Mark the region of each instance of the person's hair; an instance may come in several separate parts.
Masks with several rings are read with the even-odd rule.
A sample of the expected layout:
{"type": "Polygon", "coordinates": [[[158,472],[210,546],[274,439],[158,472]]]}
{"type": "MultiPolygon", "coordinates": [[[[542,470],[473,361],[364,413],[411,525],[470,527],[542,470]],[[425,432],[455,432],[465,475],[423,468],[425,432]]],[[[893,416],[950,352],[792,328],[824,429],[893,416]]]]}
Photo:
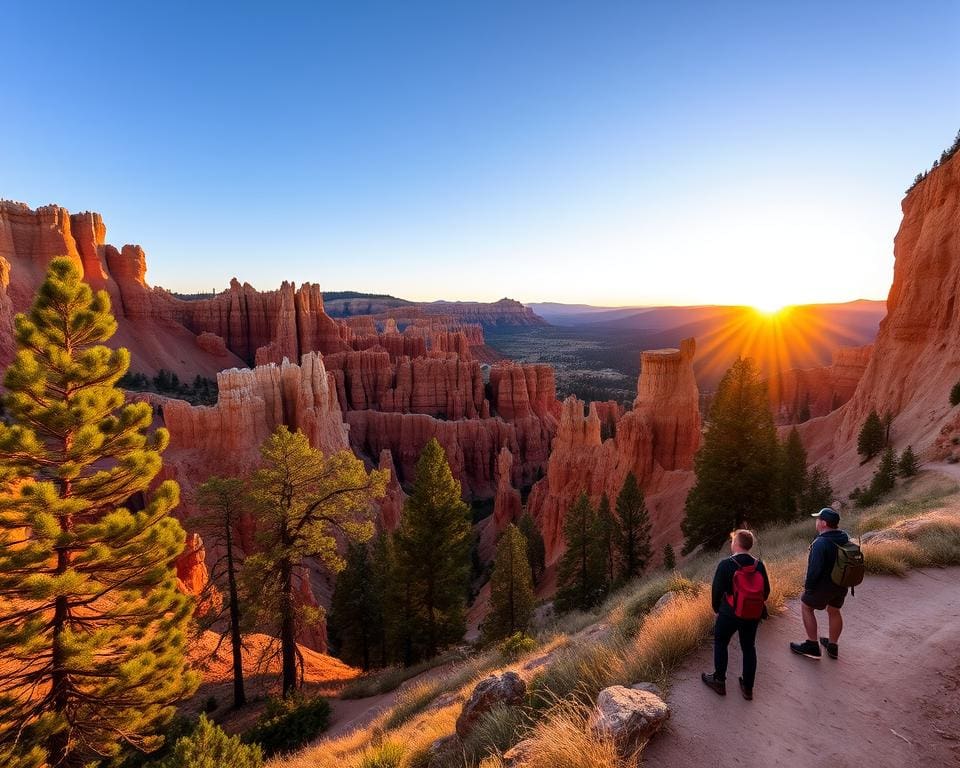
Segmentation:
{"type": "Polygon", "coordinates": [[[731,532],[731,539],[735,542],[737,546],[746,551],[750,551],[754,544],[754,536],[752,532],[746,529],[739,529],[731,532]]]}
{"type": "Polygon", "coordinates": [[[834,523],[824,518],[819,518],[823,521],[826,526],[831,529],[837,529],[839,526],[839,521],[834,523]]]}

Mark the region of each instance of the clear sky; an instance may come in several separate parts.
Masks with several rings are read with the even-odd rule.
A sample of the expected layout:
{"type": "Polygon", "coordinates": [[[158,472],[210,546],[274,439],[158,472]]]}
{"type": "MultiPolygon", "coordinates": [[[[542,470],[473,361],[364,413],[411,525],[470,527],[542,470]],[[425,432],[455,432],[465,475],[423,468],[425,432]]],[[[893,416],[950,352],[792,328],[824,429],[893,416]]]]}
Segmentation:
{"type": "Polygon", "coordinates": [[[905,186],[949,144],[960,125],[960,2],[689,3],[545,2],[224,3],[128,2],[9,2],[0,13],[4,73],[0,90],[0,197],[104,213],[110,243],[140,242],[148,252],[148,282],[180,291],[222,289],[232,275],[266,289],[285,279],[318,282],[326,290],[364,290],[420,299],[557,301],[602,304],[790,303],[885,298],[892,275],[892,245],[905,186]]]}

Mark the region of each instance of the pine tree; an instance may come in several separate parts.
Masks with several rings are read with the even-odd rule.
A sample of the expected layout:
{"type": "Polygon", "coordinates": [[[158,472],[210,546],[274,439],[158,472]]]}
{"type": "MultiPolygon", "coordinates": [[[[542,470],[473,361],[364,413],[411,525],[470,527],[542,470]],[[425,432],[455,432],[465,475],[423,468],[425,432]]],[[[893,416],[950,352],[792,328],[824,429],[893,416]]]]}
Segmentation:
{"type": "Polygon", "coordinates": [[[35,757],[56,766],[76,766],[131,746],[148,751],[163,742],[157,731],[173,714],[172,703],[195,690],[197,678],[185,668],[185,634],[193,602],[178,590],[174,562],[183,549],[186,534],[170,512],[178,503],[178,485],[169,480],[150,490],[169,439],[165,429],[148,434],[153,410],[147,403],[127,404],[117,382],[129,368],[129,352],[102,346],[117,330],[106,291],[92,291],[71,259],[55,258],[30,312],[14,318],[18,353],[5,375],[7,423],[0,424],[0,691],[0,761],[5,765],[25,764],[35,757]],[[131,496],[145,495],[143,510],[135,512],[125,507],[131,496]]]}
{"type": "Polygon", "coordinates": [[[826,471],[819,465],[815,465],[808,473],[804,487],[799,499],[798,515],[812,514],[825,507],[831,506],[833,499],[833,490],[826,471]]]}
{"type": "Polygon", "coordinates": [[[388,473],[377,470],[367,473],[363,463],[347,449],[328,455],[310,446],[307,437],[300,431],[293,433],[281,424],[260,446],[262,466],[252,477],[250,499],[257,516],[259,553],[246,559],[244,571],[251,593],[256,595],[260,621],[274,624],[280,641],[283,697],[288,698],[298,686],[296,638],[298,627],[319,621],[320,617],[297,601],[296,590],[300,579],[305,578],[303,562],[306,557],[316,558],[334,571],[342,570],[343,562],[337,551],[336,535],[355,541],[367,541],[373,534],[371,502],[385,494],[388,473]]]}
{"type": "Polygon", "coordinates": [[[864,457],[864,463],[874,457],[883,449],[885,442],[885,433],[883,424],[876,410],[872,409],[864,423],[858,435],[858,453],[864,457]]]}
{"type": "Polygon", "coordinates": [[[670,571],[674,570],[676,566],[676,559],[674,549],[672,545],[669,543],[665,545],[663,552],[663,565],[665,570],[670,571]]]}
{"type": "Polygon", "coordinates": [[[497,547],[493,570],[490,581],[490,611],[483,624],[482,633],[486,641],[498,640],[526,630],[533,612],[535,602],[530,568],[526,550],[526,540],[515,525],[510,524],[500,537],[497,547]]]}
{"type": "Polygon", "coordinates": [[[912,446],[908,445],[901,455],[898,465],[898,472],[901,477],[906,478],[915,476],[918,472],[918,464],[916,456],[912,450],[912,446]]]}
{"type": "Polygon", "coordinates": [[[348,547],[345,567],[338,577],[332,599],[330,621],[338,642],[338,656],[349,664],[367,669],[371,668],[376,657],[382,655],[384,625],[383,610],[384,585],[379,580],[377,566],[366,544],[351,542],[348,547]]]}
{"type": "Polygon", "coordinates": [[[596,535],[597,529],[596,514],[587,496],[583,492],[568,511],[564,523],[564,533],[566,541],[566,549],[558,566],[558,584],[555,602],[558,611],[587,610],[598,603],[603,594],[603,585],[605,568],[602,550],[598,544],[596,535]]]}
{"type": "Polygon", "coordinates": [[[695,458],[696,483],[687,496],[683,531],[686,538],[683,552],[688,553],[700,544],[717,548],[733,529],[749,524],[756,526],[771,521],[776,515],[777,439],[766,388],[753,361],[747,358],[737,360],[721,380],[710,409],[709,424],[703,444],[695,458]]]}
{"type": "MultiPolygon", "coordinates": [[[[233,708],[240,708],[246,704],[242,658],[242,630],[239,576],[244,554],[235,542],[235,532],[245,511],[246,490],[243,481],[237,478],[211,477],[198,488],[197,499],[198,506],[205,512],[193,520],[207,543],[223,551],[223,555],[210,570],[210,585],[219,590],[225,590],[227,595],[226,608],[227,614],[226,633],[230,635],[233,673],[233,708]]],[[[206,625],[214,625],[223,618],[223,611],[219,601],[210,600],[211,608],[203,618],[206,625]]]]}
{"type": "Polygon", "coordinates": [[[618,527],[616,533],[616,543],[618,566],[621,581],[627,581],[640,575],[645,568],[652,554],[650,543],[651,539],[651,525],[645,503],[644,495],[633,472],[628,472],[617,498],[616,508],[618,527]]]}
{"type": "Polygon", "coordinates": [[[892,490],[895,486],[898,466],[895,454],[892,446],[888,446],[884,451],[877,469],[871,481],[869,492],[871,497],[875,499],[892,490]]]}
{"type": "Polygon", "coordinates": [[[525,510],[517,524],[521,533],[527,541],[527,552],[534,583],[538,583],[545,569],[545,543],[539,528],[529,512],[525,510]]]}
{"type": "Polygon", "coordinates": [[[402,661],[411,657],[411,647],[407,642],[412,635],[410,630],[413,620],[408,582],[398,566],[394,534],[381,532],[372,541],[370,551],[372,578],[381,590],[382,627],[376,635],[376,660],[372,666],[386,666],[397,661],[402,661]]]}
{"type": "Polygon", "coordinates": [[[797,518],[800,499],[807,482],[807,468],[806,453],[799,435],[798,430],[794,427],[790,432],[786,441],[780,448],[779,492],[781,508],[781,515],[784,520],[797,518]]]}
{"type": "Polygon", "coordinates": [[[453,478],[444,450],[435,438],[427,443],[418,459],[413,487],[396,534],[396,550],[400,575],[408,590],[407,601],[410,620],[406,624],[407,637],[404,644],[409,649],[405,660],[408,664],[416,658],[434,656],[440,648],[461,639],[466,629],[466,601],[470,568],[471,528],[469,507],[462,501],[460,483],[453,478]]]}
{"type": "Polygon", "coordinates": [[[618,536],[618,526],[611,509],[609,498],[604,492],[601,496],[596,515],[597,541],[604,566],[603,592],[607,592],[615,582],[615,570],[618,554],[616,545],[618,536]]]}

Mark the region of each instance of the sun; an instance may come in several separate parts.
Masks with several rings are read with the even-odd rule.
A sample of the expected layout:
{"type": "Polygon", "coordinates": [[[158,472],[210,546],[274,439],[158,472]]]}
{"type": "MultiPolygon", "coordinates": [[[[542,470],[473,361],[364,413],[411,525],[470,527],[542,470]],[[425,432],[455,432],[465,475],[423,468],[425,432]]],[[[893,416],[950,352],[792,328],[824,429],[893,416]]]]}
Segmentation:
{"type": "Polygon", "coordinates": [[[769,317],[775,316],[784,310],[787,305],[772,299],[766,301],[754,302],[752,305],[755,310],[760,314],[769,317]]]}

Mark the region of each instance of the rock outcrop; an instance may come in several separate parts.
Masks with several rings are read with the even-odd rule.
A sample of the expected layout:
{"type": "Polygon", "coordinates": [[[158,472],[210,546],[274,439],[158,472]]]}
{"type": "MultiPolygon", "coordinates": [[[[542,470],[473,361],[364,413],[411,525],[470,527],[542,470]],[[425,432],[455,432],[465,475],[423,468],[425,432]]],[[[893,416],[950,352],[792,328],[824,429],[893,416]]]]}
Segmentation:
{"type": "Polygon", "coordinates": [[[870,359],[853,395],[845,405],[825,417],[812,420],[799,428],[812,463],[821,462],[827,467],[836,490],[843,493],[869,479],[875,465],[861,465],[856,450],[857,435],[870,409],[893,415],[891,440],[897,451],[909,444],[921,454],[933,444],[944,425],[951,420],[955,409],[949,405],[949,390],[960,378],[960,242],[960,158],[956,155],[933,170],[907,194],[902,203],[903,219],[894,241],[894,275],[887,301],[887,315],[881,323],[870,359]]]}
{"type": "Polygon", "coordinates": [[[521,494],[513,486],[511,480],[512,474],[513,456],[505,445],[498,454],[496,472],[497,488],[494,503],[493,521],[495,534],[499,535],[512,523],[520,517],[522,507],[521,494]]]}
{"type": "Polygon", "coordinates": [[[628,473],[633,472],[645,493],[654,533],[654,551],[659,551],[663,544],[678,541],[683,500],[693,481],[693,458],[701,439],[699,394],[693,374],[694,339],[686,339],[680,348],[642,352],[637,394],[633,409],[616,419],[611,436],[603,439],[599,405],[593,402],[585,414],[583,402],[571,396],[563,402],[559,425],[547,466],[546,476],[534,485],[527,505],[539,523],[545,541],[548,563],[555,561],[564,550],[563,522],[566,512],[580,493],[586,492],[595,504],[604,492],[614,502],[628,473]]]}
{"type": "Polygon", "coordinates": [[[848,402],[853,394],[868,365],[873,348],[873,344],[857,347],[843,347],[834,351],[830,365],[807,369],[791,369],[771,378],[768,385],[772,406],[779,424],[794,424],[803,416],[807,418],[823,416],[848,402]]]}
{"type": "Polygon", "coordinates": [[[456,733],[461,739],[465,739],[471,734],[480,718],[486,713],[499,706],[518,706],[523,704],[526,692],[526,684],[516,672],[508,671],[488,676],[476,685],[468,700],[466,701],[456,722],[456,733]]]}

